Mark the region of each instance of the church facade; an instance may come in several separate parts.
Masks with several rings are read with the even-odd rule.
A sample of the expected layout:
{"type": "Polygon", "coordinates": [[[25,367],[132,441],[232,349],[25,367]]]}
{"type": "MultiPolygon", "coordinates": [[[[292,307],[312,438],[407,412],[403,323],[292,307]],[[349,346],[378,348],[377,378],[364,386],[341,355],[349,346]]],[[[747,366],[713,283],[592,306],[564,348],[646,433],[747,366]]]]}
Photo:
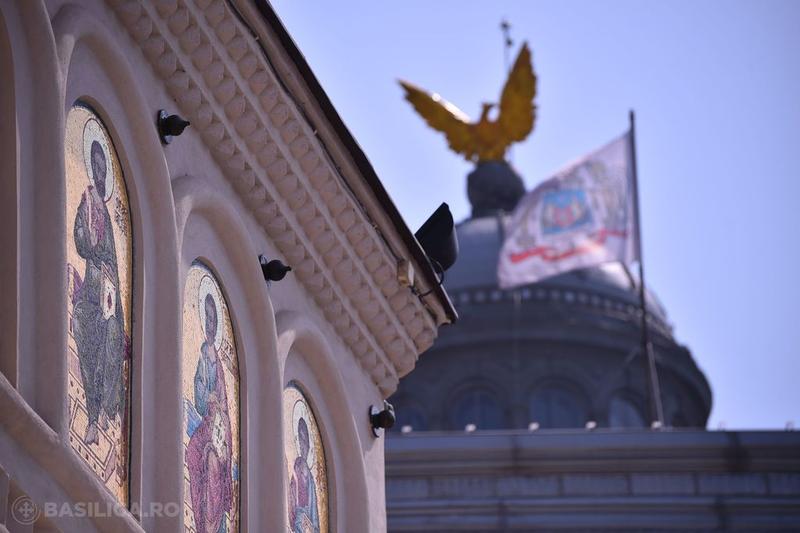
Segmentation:
{"type": "Polygon", "coordinates": [[[404,223],[373,170],[268,3],[247,0],[1,0],[0,5],[0,253],[0,283],[8,292],[0,307],[0,531],[211,531],[385,531],[384,439],[371,418],[437,336],[439,326],[455,320],[455,312],[426,255],[404,223]]]}

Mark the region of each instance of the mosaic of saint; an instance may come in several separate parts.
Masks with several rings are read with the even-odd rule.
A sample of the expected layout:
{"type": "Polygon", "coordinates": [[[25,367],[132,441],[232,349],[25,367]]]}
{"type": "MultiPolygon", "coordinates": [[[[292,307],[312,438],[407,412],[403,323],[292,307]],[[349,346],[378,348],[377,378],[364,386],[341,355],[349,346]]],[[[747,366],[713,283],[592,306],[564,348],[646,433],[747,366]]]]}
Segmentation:
{"type": "Polygon", "coordinates": [[[227,305],[214,274],[203,264],[195,262],[189,271],[184,294],[183,321],[182,394],[184,406],[184,517],[185,531],[203,533],[232,533],[239,531],[239,487],[240,483],[239,416],[239,370],[232,325],[227,305]]]}
{"type": "Polygon", "coordinates": [[[76,104],[67,115],[65,143],[66,190],[66,243],[67,263],[69,439],[72,447],[102,480],[120,503],[128,505],[129,435],[128,397],[130,388],[132,245],[128,197],[120,165],[110,136],[98,117],[88,108],[76,104]]]}
{"type": "Polygon", "coordinates": [[[293,533],[328,533],[328,491],[325,456],[320,432],[313,413],[303,393],[293,383],[284,390],[283,399],[283,410],[285,457],[288,476],[288,520],[289,530],[293,533]]]}

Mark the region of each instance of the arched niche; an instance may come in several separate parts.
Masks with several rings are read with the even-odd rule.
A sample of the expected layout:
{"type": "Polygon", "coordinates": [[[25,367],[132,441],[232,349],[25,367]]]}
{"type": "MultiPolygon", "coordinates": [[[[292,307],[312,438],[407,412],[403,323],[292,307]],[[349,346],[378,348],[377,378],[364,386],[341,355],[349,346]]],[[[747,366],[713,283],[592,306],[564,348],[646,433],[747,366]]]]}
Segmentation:
{"type": "Polygon", "coordinates": [[[391,431],[400,432],[406,426],[410,427],[412,431],[425,431],[431,428],[430,416],[426,409],[423,407],[423,403],[407,394],[393,395],[390,401],[395,408],[396,422],[391,431]]]}
{"type": "Polygon", "coordinates": [[[650,426],[646,421],[646,412],[648,405],[646,400],[637,394],[629,390],[621,389],[611,394],[608,402],[607,413],[608,427],[615,428],[644,428],[650,426]]]}
{"type": "MultiPolygon", "coordinates": [[[[232,199],[205,180],[183,175],[173,181],[180,258],[177,285],[183,290],[192,264],[199,261],[212,271],[225,293],[239,361],[241,530],[264,531],[276,529],[276,517],[285,516],[281,427],[281,405],[282,385],[274,313],[258,260],[258,253],[232,199]]],[[[151,414],[159,419],[157,433],[165,436],[152,439],[150,453],[159,467],[157,483],[152,490],[152,501],[183,501],[183,437],[177,429],[183,426],[181,350],[160,356],[157,372],[163,384],[151,414]]],[[[144,528],[175,532],[183,527],[182,516],[173,522],[163,519],[144,528]]],[[[178,302],[183,309],[183,293],[178,302]]]]}
{"type": "MultiPolygon", "coordinates": [[[[115,21],[103,19],[86,9],[73,5],[65,5],[53,17],[53,28],[60,70],[64,80],[59,102],[58,116],[64,117],[76,101],[86,103],[101,117],[115,145],[127,188],[133,243],[131,358],[131,433],[130,502],[142,505],[154,501],[172,501],[153,498],[153,487],[158,485],[160,468],[153,452],[165,434],[157,416],[156,401],[163,393],[163,383],[158,377],[163,353],[179,353],[180,299],[177,238],[169,175],[160,143],[153,127],[154,111],[144,97],[140,81],[120,41],[120,35],[111,30],[115,21]]],[[[64,217],[65,189],[56,186],[54,196],[59,205],[55,212],[38,213],[36,224],[57,227],[61,236],[57,242],[64,243],[64,236],[72,227],[64,217]]],[[[66,368],[57,366],[60,373],[56,388],[49,382],[46,394],[52,402],[64,405],[66,368]]],[[[52,306],[59,316],[53,319],[54,324],[66,324],[66,285],[54,293],[52,306]]],[[[65,332],[58,331],[58,343],[39,356],[56,361],[63,358],[67,340],[65,332]]],[[[62,264],[66,249],[62,244],[53,248],[62,256],[56,264],[62,264]]],[[[63,163],[64,153],[62,132],[59,153],[63,163]]]]}
{"type": "Polygon", "coordinates": [[[473,424],[479,429],[499,429],[507,426],[508,422],[505,402],[502,393],[495,383],[486,379],[469,378],[458,385],[448,396],[448,401],[443,408],[446,427],[453,430],[463,430],[468,424],[473,424]]]}
{"type": "Polygon", "coordinates": [[[5,291],[5,302],[1,308],[0,334],[4,338],[0,359],[3,369],[24,399],[51,428],[60,429],[64,423],[62,395],[48,393],[54,389],[63,391],[63,364],[57,360],[63,353],[64,332],[57,331],[61,313],[58,306],[65,277],[53,265],[60,265],[64,258],[57,240],[63,240],[63,221],[50,225],[37,218],[39,211],[57,216],[63,211],[63,178],[63,138],[62,81],[49,16],[42,2],[3,2],[0,6],[0,25],[6,41],[2,61],[3,111],[1,172],[3,193],[0,234],[4,248],[0,278],[5,291]],[[22,321],[20,317],[37,317],[22,321]]]}
{"type": "MultiPolygon", "coordinates": [[[[347,389],[328,340],[316,325],[308,318],[296,312],[286,310],[277,315],[279,355],[283,363],[283,387],[294,386],[301,390],[312,408],[319,428],[326,457],[328,489],[328,506],[330,531],[370,531],[370,495],[367,490],[366,472],[358,425],[367,425],[367,405],[362,412],[353,412],[349,407],[347,389]]],[[[288,509],[284,509],[283,515],[288,518],[288,509]]]]}
{"type": "Polygon", "coordinates": [[[665,425],[673,427],[685,427],[704,428],[707,422],[708,415],[707,404],[702,396],[702,389],[698,391],[697,380],[690,379],[686,372],[680,372],[674,366],[660,365],[658,374],[662,396],[662,405],[665,425]]]}
{"type": "MultiPolygon", "coordinates": [[[[161,145],[153,127],[154,110],[143,94],[142,77],[136,71],[125,51],[127,45],[120,42],[121,34],[113,30],[116,21],[70,3],[58,9],[52,21],[57,65],[57,108],[47,129],[53,129],[59,123],[57,154],[61,158],[57,181],[50,178],[49,195],[40,194],[46,177],[36,176],[31,194],[34,216],[29,223],[36,232],[59,232],[62,238],[50,237],[56,245],[35,252],[55,264],[63,264],[66,253],[63,236],[70,230],[73,222],[64,216],[66,189],[64,185],[64,125],[67,114],[76,101],[88,105],[102,120],[114,144],[127,188],[132,233],[131,392],[131,430],[130,503],[141,506],[153,501],[169,501],[153,498],[152,487],[158,485],[160,466],[152,453],[159,429],[157,413],[152,408],[155,399],[162,395],[164,383],[158,379],[158,354],[179,352],[180,312],[180,290],[177,284],[179,258],[170,180],[161,145]]],[[[34,374],[37,401],[57,407],[59,418],[53,424],[66,439],[67,405],[66,401],[67,371],[62,361],[67,347],[66,322],[68,284],[64,275],[52,279],[48,299],[37,304],[48,308],[42,315],[54,333],[36,354],[40,365],[48,365],[49,372],[34,374]]],[[[43,276],[39,260],[31,262],[31,274],[43,276]]]]}
{"type": "Polygon", "coordinates": [[[528,401],[530,422],[537,422],[541,428],[568,428],[583,427],[590,417],[589,404],[586,394],[578,384],[571,380],[556,378],[550,378],[538,382],[530,391],[528,401]]]}
{"type": "Polygon", "coordinates": [[[0,302],[0,371],[14,387],[17,383],[17,325],[18,321],[17,308],[18,295],[17,278],[18,243],[17,208],[19,177],[17,170],[17,134],[15,100],[15,77],[11,43],[3,10],[0,8],[0,77],[3,81],[0,85],[0,117],[4,117],[0,124],[0,201],[0,249],[4,250],[0,256],[0,284],[5,288],[4,296],[0,302]]]}
{"type": "Polygon", "coordinates": [[[241,486],[243,466],[241,459],[241,416],[239,355],[228,301],[224,288],[215,272],[201,260],[196,260],[189,268],[184,290],[182,327],[182,393],[183,415],[182,431],[184,475],[183,516],[185,529],[192,531],[220,531],[239,532],[241,523],[241,486]],[[210,495],[216,495],[216,505],[209,504],[210,495]]]}
{"type": "MultiPolygon", "coordinates": [[[[147,107],[137,88],[137,79],[116,42],[119,36],[106,29],[112,21],[98,19],[85,9],[71,5],[49,14],[45,2],[3,2],[0,9],[11,48],[13,73],[3,73],[3,88],[7,79],[15,94],[25,96],[16,102],[9,122],[15,130],[14,158],[0,163],[0,168],[16,167],[7,183],[16,185],[13,209],[1,215],[16,218],[16,248],[14,280],[2,280],[17,317],[36,317],[25,321],[3,320],[0,333],[13,345],[11,358],[16,359],[16,387],[24,400],[38,415],[17,438],[17,445],[46,467],[50,477],[75,501],[95,501],[101,504],[115,504],[109,493],[69,446],[67,430],[68,411],[66,357],[67,321],[65,259],[65,236],[68,224],[65,219],[65,115],[74,102],[81,99],[93,102],[112,132],[126,175],[142,176],[136,187],[138,205],[149,222],[146,231],[137,231],[137,248],[141,256],[148,256],[147,247],[154,248],[152,236],[158,235],[163,257],[173,250],[171,263],[177,265],[171,205],[156,202],[150,205],[146,197],[171,199],[166,169],[162,160],[152,157],[152,149],[159,146],[152,134],[152,125],[142,119],[147,107]],[[92,60],[76,60],[75,51],[92,60]]],[[[140,353],[148,342],[169,350],[170,318],[156,310],[141,314],[154,322],[148,328],[139,317],[136,332],[140,353]]],[[[153,293],[169,294],[169,286],[159,282],[170,272],[168,260],[163,269],[153,269],[149,285],[153,293]]],[[[92,519],[108,530],[132,524],[135,518],[125,513],[119,516],[92,519]]],[[[64,504],[66,497],[48,492],[46,497],[64,504]]],[[[143,293],[138,295],[139,303],[146,301],[143,293]]],[[[139,479],[138,473],[132,472],[131,479],[139,479]]],[[[134,463],[139,450],[133,449],[134,463]]]]}
{"type": "Polygon", "coordinates": [[[132,230],[126,180],[120,164],[115,140],[110,135],[102,117],[84,102],[78,102],[68,111],[65,136],[66,228],[65,232],[67,291],[67,362],[69,411],[68,438],[70,446],[122,505],[128,505],[130,482],[130,443],[132,324],[132,230]]]}
{"type": "Polygon", "coordinates": [[[316,414],[317,410],[302,384],[292,380],[285,386],[283,394],[283,412],[284,458],[286,465],[288,520],[289,529],[293,531],[317,531],[324,533],[331,531],[331,518],[329,497],[331,493],[328,482],[329,456],[316,414]]]}

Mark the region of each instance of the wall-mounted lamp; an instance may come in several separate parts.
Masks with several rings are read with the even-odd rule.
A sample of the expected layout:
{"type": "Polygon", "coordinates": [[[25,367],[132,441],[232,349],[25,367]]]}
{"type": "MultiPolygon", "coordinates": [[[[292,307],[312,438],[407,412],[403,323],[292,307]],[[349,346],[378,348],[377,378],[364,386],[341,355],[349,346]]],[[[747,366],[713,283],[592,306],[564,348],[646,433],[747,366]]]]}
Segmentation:
{"type": "Polygon", "coordinates": [[[384,430],[393,427],[396,420],[395,412],[393,406],[388,401],[384,400],[383,403],[383,410],[376,406],[370,406],[369,415],[372,431],[375,437],[379,437],[383,434],[384,430]]]}
{"type": "Polygon", "coordinates": [[[282,280],[288,272],[292,270],[291,266],[286,265],[279,260],[275,259],[268,261],[266,257],[263,254],[259,256],[259,260],[265,281],[269,282],[282,280]]]}
{"type": "Polygon", "coordinates": [[[455,230],[453,217],[446,203],[442,203],[414,235],[431,261],[443,271],[449,269],[456,261],[458,254],[458,242],[455,230]]]}
{"type": "MultiPolygon", "coordinates": [[[[457,236],[452,215],[447,204],[443,202],[414,235],[423,249],[434,269],[440,276],[438,287],[444,283],[444,274],[456,261],[459,250],[457,236]]],[[[424,293],[419,294],[420,298],[426,296],[434,291],[436,286],[424,293]]]]}
{"type": "Polygon", "coordinates": [[[173,137],[181,135],[185,128],[189,126],[190,122],[185,120],[177,114],[170,115],[163,109],[158,111],[157,120],[157,128],[162,143],[167,144],[171,143],[173,137]]]}

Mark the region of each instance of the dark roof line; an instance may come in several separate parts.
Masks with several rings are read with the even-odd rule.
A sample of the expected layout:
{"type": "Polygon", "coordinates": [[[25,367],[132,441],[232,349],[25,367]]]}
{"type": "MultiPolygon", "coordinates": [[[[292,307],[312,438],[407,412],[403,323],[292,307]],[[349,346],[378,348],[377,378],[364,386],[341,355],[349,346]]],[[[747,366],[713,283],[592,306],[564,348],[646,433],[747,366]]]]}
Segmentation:
{"type": "Polygon", "coordinates": [[[341,118],[301,52],[276,13],[267,0],[254,0],[257,8],[266,22],[276,35],[316,100],[325,117],[342,143],[377,199],[399,232],[404,243],[411,252],[418,264],[423,266],[423,274],[430,285],[435,288],[434,292],[439,299],[450,321],[455,322],[457,314],[444,289],[439,283],[438,277],[430,261],[397,209],[366,155],[341,118]]]}

